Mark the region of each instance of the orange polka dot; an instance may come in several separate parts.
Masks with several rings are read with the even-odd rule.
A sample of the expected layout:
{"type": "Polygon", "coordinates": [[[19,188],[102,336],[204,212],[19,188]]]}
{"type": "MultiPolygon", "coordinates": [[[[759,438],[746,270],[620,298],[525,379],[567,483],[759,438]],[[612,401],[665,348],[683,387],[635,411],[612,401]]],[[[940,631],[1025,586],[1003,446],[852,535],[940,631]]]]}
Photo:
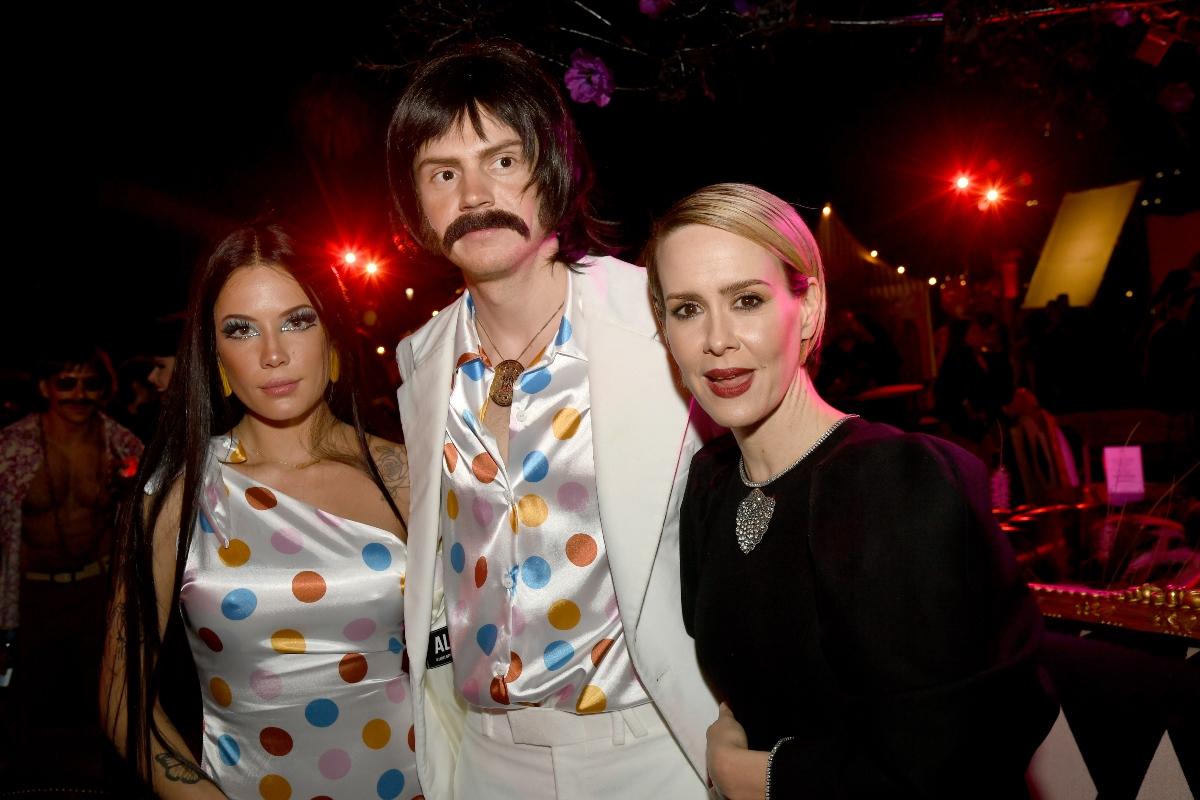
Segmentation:
{"type": "Polygon", "coordinates": [[[263,800],[290,800],[292,792],[291,786],[287,780],[281,776],[276,774],[268,774],[261,779],[259,783],[259,791],[260,795],[263,800]]]}
{"type": "Polygon", "coordinates": [[[298,631],[293,629],[279,629],[271,635],[271,647],[280,654],[296,654],[306,652],[306,644],[304,636],[298,631]]]}
{"type": "Polygon", "coordinates": [[[580,608],[573,602],[569,600],[557,600],[551,606],[547,613],[548,620],[553,627],[560,630],[568,630],[574,627],[579,623],[581,616],[580,608]]]}
{"type": "Polygon", "coordinates": [[[472,472],[475,478],[482,483],[486,484],[492,482],[498,474],[498,466],[490,454],[483,452],[474,458],[472,462],[472,472]]]}
{"type": "Polygon", "coordinates": [[[254,508],[258,510],[267,510],[276,506],[278,502],[273,492],[268,488],[260,486],[249,487],[245,492],[245,497],[248,503],[254,508]]]}
{"type": "Polygon", "coordinates": [[[481,556],[477,561],[474,574],[475,578],[475,584],[477,588],[481,588],[486,581],[488,572],[487,562],[486,557],[481,556]]]}
{"type": "Polygon", "coordinates": [[[231,539],[227,546],[218,548],[217,552],[222,562],[231,567],[238,567],[243,565],[249,560],[251,553],[249,546],[243,541],[239,539],[231,539]]]}
{"type": "Polygon", "coordinates": [[[528,527],[536,527],[545,522],[549,512],[546,502],[539,495],[532,494],[522,497],[518,502],[518,513],[521,523],[528,527]]]}
{"type": "Polygon", "coordinates": [[[497,676],[492,679],[490,689],[490,694],[493,700],[502,705],[508,705],[510,702],[506,683],[503,677],[497,676]]]}
{"type": "Polygon", "coordinates": [[[523,662],[519,655],[515,652],[510,652],[510,665],[504,678],[507,683],[515,682],[521,675],[523,668],[523,662]]]}
{"type": "Polygon", "coordinates": [[[232,694],[231,689],[226,681],[219,677],[215,677],[211,679],[209,686],[212,697],[217,704],[223,707],[228,707],[232,701],[232,694]]]}
{"type": "Polygon", "coordinates": [[[565,440],[574,436],[578,430],[582,416],[575,408],[565,407],[555,413],[552,422],[553,435],[560,440],[565,440]]]}
{"type": "Polygon", "coordinates": [[[606,708],[607,700],[604,692],[598,687],[589,683],[583,689],[577,701],[576,708],[578,713],[584,714],[589,713],[598,713],[603,712],[606,708]]]}
{"type": "Polygon", "coordinates": [[[453,473],[456,468],[459,459],[459,455],[457,449],[453,443],[447,443],[444,447],[444,456],[446,465],[449,472],[453,473]]]}
{"type": "Polygon", "coordinates": [[[382,719],[372,719],[365,724],[362,731],[362,739],[364,743],[368,748],[376,750],[381,749],[387,745],[391,737],[391,729],[388,723],[382,719]]]}
{"type": "Polygon", "coordinates": [[[614,640],[610,639],[603,639],[596,644],[592,649],[591,654],[591,659],[594,666],[599,666],[601,662],[614,644],[614,640]]]}
{"type": "Polygon", "coordinates": [[[446,505],[447,516],[452,520],[456,519],[459,513],[459,504],[457,496],[453,490],[449,490],[447,494],[446,505]]]}
{"type": "Polygon", "coordinates": [[[407,736],[407,743],[410,750],[411,751],[415,752],[415,726],[410,726],[407,736]]]}
{"type": "Polygon", "coordinates": [[[260,744],[265,752],[273,756],[280,757],[287,755],[293,748],[293,739],[284,729],[276,727],[266,727],[261,730],[259,736],[260,744]]]}
{"type": "Polygon", "coordinates": [[[565,549],[568,560],[573,564],[579,567],[584,567],[590,565],[598,555],[598,546],[594,538],[585,533],[579,533],[571,536],[567,541],[565,549]]]}
{"type": "Polygon", "coordinates": [[[358,683],[367,675],[368,669],[367,661],[363,655],[359,653],[348,653],[339,661],[339,673],[342,679],[347,683],[358,683]]]}
{"type": "Polygon", "coordinates": [[[325,595],[327,588],[325,580],[317,573],[313,571],[302,571],[294,576],[292,582],[292,591],[297,600],[307,603],[313,603],[318,601],[325,595]]]}

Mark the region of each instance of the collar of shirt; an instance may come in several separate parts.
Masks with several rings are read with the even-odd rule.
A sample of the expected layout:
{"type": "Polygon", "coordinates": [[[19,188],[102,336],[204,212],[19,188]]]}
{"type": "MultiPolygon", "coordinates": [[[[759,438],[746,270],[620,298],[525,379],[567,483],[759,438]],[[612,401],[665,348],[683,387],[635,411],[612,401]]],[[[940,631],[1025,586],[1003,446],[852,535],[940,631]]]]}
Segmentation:
{"type": "MultiPolygon", "coordinates": [[[[562,316],[559,322],[556,336],[537,358],[525,365],[526,373],[536,367],[549,365],[558,355],[586,362],[587,358],[575,325],[574,304],[574,274],[568,269],[568,282],[562,316]]],[[[478,372],[476,378],[492,366],[486,363],[482,355],[483,350],[475,320],[475,303],[468,289],[463,291],[466,313],[460,314],[455,336],[455,351],[460,354],[456,357],[455,375],[464,370],[478,372]]]]}

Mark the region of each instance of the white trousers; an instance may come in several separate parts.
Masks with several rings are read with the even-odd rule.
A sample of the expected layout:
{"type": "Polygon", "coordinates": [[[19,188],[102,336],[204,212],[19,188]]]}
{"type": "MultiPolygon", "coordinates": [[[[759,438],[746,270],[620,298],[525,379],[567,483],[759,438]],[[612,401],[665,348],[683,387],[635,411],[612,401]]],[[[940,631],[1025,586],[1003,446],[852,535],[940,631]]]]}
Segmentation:
{"type": "Polygon", "coordinates": [[[578,715],[553,709],[531,708],[509,711],[469,708],[454,779],[455,800],[544,800],[584,800],[618,798],[625,800],[682,800],[708,797],[708,792],[651,703],[630,709],[600,714],[578,715]]]}

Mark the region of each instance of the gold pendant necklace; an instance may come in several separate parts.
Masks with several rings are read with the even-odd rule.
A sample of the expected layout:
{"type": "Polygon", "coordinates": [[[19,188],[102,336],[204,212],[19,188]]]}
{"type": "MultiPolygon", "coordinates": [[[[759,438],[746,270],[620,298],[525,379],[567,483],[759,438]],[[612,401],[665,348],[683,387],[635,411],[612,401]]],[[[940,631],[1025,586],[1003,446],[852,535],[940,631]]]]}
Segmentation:
{"type": "MultiPolygon", "coordinates": [[[[476,313],[475,324],[487,340],[491,348],[502,360],[494,366],[494,376],[488,390],[488,399],[497,406],[510,407],[513,400],[513,388],[516,381],[526,368],[520,360],[543,332],[558,315],[565,305],[565,298],[534,335],[518,355],[516,359],[507,359],[502,355],[476,313]]],[[[486,416],[486,403],[481,416],[486,416]]]]}

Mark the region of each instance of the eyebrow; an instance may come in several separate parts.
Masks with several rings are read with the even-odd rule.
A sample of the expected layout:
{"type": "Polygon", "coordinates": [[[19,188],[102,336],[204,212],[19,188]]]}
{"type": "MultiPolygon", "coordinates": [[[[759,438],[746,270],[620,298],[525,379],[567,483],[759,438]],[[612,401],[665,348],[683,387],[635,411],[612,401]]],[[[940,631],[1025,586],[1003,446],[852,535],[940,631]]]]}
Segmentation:
{"type": "MultiPolygon", "coordinates": [[[[523,144],[520,139],[510,138],[499,142],[478,152],[476,155],[479,160],[486,159],[504,150],[513,149],[523,150],[523,144]]],[[[455,166],[461,163],[458,158],[449,156],[439,156],[435,154],[419,160],[414,171],[419,171],[431,165],[444,165],[455,166]]]]}
{"type": "MultiPolygon", "coordinates": [[[[283,319],[301,310],[312,310],[316,314],[316,310],[311,304],[305,303],[293,307],[282,312],[277,317],[283,319]]],[[[258,322],[257,318],[250,315],[233,313],[225,315],[221,320],[221,324],[231,319],[258,322]]]]}
{"type": "MultiPolygon", "coordinates": [[[[734,295],[738,292],[755,285],[770,286],[766,282],[759,279],[746,279],[728,285],[720,289],[719,293],[724,296],[734,295]]],[[[693,292],[682,292],[669,295],[664,299],[671,300],[699,300],[701,296],[693,292]]]]}

